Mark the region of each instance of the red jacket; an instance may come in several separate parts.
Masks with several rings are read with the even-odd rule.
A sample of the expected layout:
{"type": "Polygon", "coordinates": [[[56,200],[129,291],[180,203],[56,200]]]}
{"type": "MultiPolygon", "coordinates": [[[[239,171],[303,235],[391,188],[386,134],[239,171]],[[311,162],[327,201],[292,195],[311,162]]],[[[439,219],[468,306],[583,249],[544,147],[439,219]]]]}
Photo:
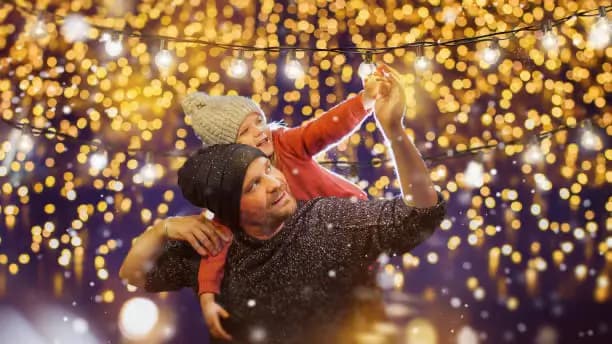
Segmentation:
{"type": "MultiPolygon", "coordinates": [[[[283,172],[292,193],[297,200],[307,200],[317,197],[356,197],[360,199],[367,199],[367,195],[355,185],[344,178],[320,166],[312,157],[317,154],[336,144],[356,130],[368,114],[363,105],[361,94],[341,103],[319,117],[299,127],[275,129],[271,131],[276,161],[276,168],[283,172]]],[[[223,268],[230,245],[228,242],[217,256],[203,257],[200,264],[198,276],[199,294],[207,292],[219,293],[224,270],[223,268]]],[[[224,232],[230,233],[229,228],[223,227],[224,232]]]]}

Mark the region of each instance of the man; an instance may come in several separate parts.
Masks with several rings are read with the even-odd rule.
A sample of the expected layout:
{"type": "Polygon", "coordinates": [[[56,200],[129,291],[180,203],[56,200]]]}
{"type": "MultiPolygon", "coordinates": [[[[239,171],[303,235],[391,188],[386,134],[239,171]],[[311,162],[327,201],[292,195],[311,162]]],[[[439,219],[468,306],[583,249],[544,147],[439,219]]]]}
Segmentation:
{"type": "MultiPolygon", "coordinates": [[[[223,327],[239,342],[256,341],[286,343],[334,343],[351,342],[355,329],[350,319],[359,311],[355,291],[372,279],[367,267],[383,252],[400,253],[410,250],[430,236],[444,216],[445,204],[440,194],[435,191],[426,167],[417,150],[401,126],[405,105],[404,95],[397,76],[392,73],[389,82],[390,91],[376,103],[376,119],[390,146],[403,196],[392,200],[353,201],[339,198],[318,198],[298,204],[287,187],[286,179],[259,150],[243,145],[217,145],[202,149],[188,159],[179,172],[179,184],[184,195],[193,205],[210,209],[221,222],[234,232],[234,243],[230,248],[219,302],[232,315],[223,320],[223,327]]],[[[193,241],[192,226],[170,229],[160,222],[135,242],[120,271],[121,277],[150,291],[170,290],[197,286],[199,255],[188,246],[172,240],[193,241]],[[152,270],[147,262],[156,262],[152,270]]]]}

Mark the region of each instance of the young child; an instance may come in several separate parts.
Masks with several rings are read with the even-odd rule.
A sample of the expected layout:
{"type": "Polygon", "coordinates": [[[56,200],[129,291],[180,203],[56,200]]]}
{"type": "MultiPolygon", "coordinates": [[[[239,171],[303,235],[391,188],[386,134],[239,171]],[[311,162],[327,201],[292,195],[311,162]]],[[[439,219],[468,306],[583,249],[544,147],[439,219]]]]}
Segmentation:
{"type": "MultiPolygon", "coordinates": [[[[249,145],[259,149],[270,158],[275,167],[282,171],[293,194],[299,200],[308,200],[319,196],[353,197],[360,199],[367,199],[367,195],[355,185],[342,177],[320,166],[312,157],[335,144],[353,132],[373,110],[375,101],[378,96],[381,69],[364,81],[364,89],[355,97],[349,99],[334,107],[319,117],[300,127],[290,128],[268,124],[261,108],[250,99],[239,96],[210,96],[198,91],[187,96],[182,104],[185,113],[191,117],[193,129],[205,144],[240,143],[249,145]]],[[[229,315],[214,299],[215,293],[219,293],[223,274],[223,269],[230,244],[225,244],[217,255],[203,257],[199,267],[198,280],[200,301],[206,322],[212,335],[219,338],[232,339],[221,327],[219,316],[228,317],[229,315]]],[[[226,237],[231,237],[231,230],[215,223],[226,237]]]]}

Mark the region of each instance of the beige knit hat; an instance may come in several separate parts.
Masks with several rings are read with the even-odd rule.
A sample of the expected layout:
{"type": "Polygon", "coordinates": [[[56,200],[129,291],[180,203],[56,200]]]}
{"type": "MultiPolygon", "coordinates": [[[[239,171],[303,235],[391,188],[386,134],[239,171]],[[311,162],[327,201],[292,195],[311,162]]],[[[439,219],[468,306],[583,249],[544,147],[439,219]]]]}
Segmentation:
{"type": "Polygon", "coordinates": [[[195,92],[186,96],[182,103],[183,111],[191,117],[193,129],[205,145],[222,144],[235,143],[240,126],[247,115],[253,112],[262,112],[261,108],[252,100],[246,97],[238,96],[212,96],[202,92],[195,92]]]}

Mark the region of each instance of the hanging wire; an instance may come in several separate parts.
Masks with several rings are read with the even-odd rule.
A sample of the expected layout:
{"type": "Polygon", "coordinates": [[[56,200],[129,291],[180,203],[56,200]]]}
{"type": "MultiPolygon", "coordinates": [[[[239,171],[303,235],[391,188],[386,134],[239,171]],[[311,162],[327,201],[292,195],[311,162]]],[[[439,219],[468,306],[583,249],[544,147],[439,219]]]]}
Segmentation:
{"type": "MultiPolygon", "coordinates": [[[[542,26],[538,23],[509,30],[496,32],[467,38],[463,38],[444,41],[423,40],[394,46],[365,48],[355,47],[322,48],[310,47],[302,47],[281,45],[273,47],[262,47],[240,44],[223,43],[187,37],[175,37],[145,33],[129,28],[121,30],[106,26],[90,23],[90,26],[104,32],[119,34],[129,37],[133,37],[145,40],[157,42],[163,40],[170,42],[192,44],[235,50],[270,52],[292,51],[315,52],[329,52],[347,54],[357,54],[362,55],[368,52],[372,54],[384,54],[395,50],[422,47],[452,47],[460,45],[474,44],[480,42],[496,40],[501,41],[511,39],[521,32],[528,32],[541,31],[542,26]]],[[[606,13],[612,11],[612,4],[595,9],[580,11],[562,18],[550,21],[551,27],[557,27],[570,20],[579,17],[587,17],[600,16],[602,10],[606,13]]],[[[36,16],[41,13],[12,0],[6,0],[15,6],[17,10],[29,16],[36,16]]],[[[61,22],[66,17],[53,13],[45,12],[46,16],[61,22]]]]}
{"type": "MultiPolygon", "coordinates": [[[[36,136],[40,135],[50,140],[57,138],[67,142],[92,146],[97,150],[103,150],[109,152],[123,151],[133,155],[140,153],[150,157],[154,156],[167,157],[188,157],[192,152],[188,150],[175,150],[164,152],[150,150],[134,149],[121,149],[96,139],[91,140],[81,139],[68,134],[55,131],[53,128],[42,128],[33,126],[28,123],[12,121],[6,119],[2,119],[2,123],[19,130],[27,130],[36,136]]],[[[423,160],[433,163],[453,159],[477,155],[484,151],[492,149],[499,149],[506,146],[524,143],[525,138],[521,138],[512,140],[499,142],[470,148],[463,150],[448,150],[445,152],[433,155],[423,156],[423,160]]],[[[331,160],[317,161],[321,165],[344,166],[357,166],[357,167],[382,165],[390,161],[390,159],[384,159],[378,156],[372,158],[370,162],[349,161],[331,160]]],[[[563,125],[548,131],[544,131],[534,135],[528,136],[530,142],[534,138],[540,141],[550,137],[559,132],[572,130],[580,128],[583,122],[590,122],[601,115],[595,115],[578,122],[575,126],[563,125]]]]}

